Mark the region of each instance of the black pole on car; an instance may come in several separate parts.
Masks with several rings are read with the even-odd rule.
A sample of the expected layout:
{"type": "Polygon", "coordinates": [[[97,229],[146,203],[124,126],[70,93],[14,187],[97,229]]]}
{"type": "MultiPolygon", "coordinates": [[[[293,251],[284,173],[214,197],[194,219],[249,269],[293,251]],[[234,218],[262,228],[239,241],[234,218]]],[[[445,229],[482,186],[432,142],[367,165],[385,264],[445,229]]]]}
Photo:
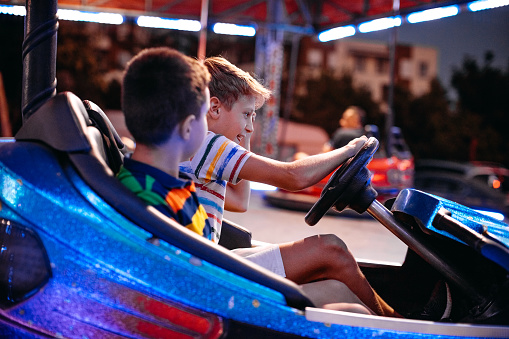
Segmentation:
{"type": "Polygon", "coordinates": [[[43,103],[56,94],[56,60],[58,23],[57,16],[57,0],[26,0],[25,30],[22,55],[23,66],[22,85],[22,113],[23,121],[26,121],[43,103]]]}

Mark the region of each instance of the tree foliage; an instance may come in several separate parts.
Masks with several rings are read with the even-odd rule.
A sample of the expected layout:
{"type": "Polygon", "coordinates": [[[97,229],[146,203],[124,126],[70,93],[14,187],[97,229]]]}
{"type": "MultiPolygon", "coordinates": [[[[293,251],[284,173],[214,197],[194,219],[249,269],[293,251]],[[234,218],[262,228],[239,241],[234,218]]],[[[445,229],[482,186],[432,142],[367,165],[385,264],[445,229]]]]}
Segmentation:
{"type": "Polygon", "coordinates": [[[330,136],[338,127],[338,122],[344,110],[351,105],[357,105],[361,107],[366,111],[367,117],[367,123],[374,124],[379,124],[382,119],[378,104],[373,101],[371,97],[371,93],[365,88],[354,88],[351,75],[346,74],[339,78],[335,78],[328,72],[324,72],[319,79],[311,79],[307,81],[307,91],[306,95],[297,97],[296,105],[297,113],[292,114],[292,119],[296,121],[322,127],[330,136]]]}
{"type": "Polygon", "coordinates": [[[483,66],[478,65],[474,59],[466,57],[460,69],[454,69],[451,84],[456,90],[458,94],[458,101],[456,117],[458,126],[462,133],[464,139],[468,140],[470,151],[470,160],[494,161],[509,165],[509,135],[506,130],[509,125],[509,67],[505,72],[492,66],[494,55],[490,52],[486,52],[483,66]]]}
{"type": "MultiPolygon", "coordinates": [[[[487,51],[483,65],[479,66],[475,60],[466,57],[461,67],[453,71],[451,82],[459,97],[455,107],[451,107],[447,92],[438,79],[434,79],[431,83],[429,92],[419,97],[413,97],[409,90],[396,84],[394,91],[394,124],[400,127],[407,142],[416,159],[423,158],[430,158],[461,161],[491,161],[501,163],[509,167],[509,134],[506,130],[509,125],[509,69],[505,72],[492,66],[494,55],[487,51]]],[[[297,113],[292,116],[293,120],[322,127],[330,134],[338,127],[338,121],[343,111],[350,105],[359,105],[367,111],[367,123],[376,124],[383,131],[385,115],[381,113],[377,104],[372,100],[369,90],[354,88],[351,76],[345,75],[340,78],[335,78],[328,72],[324,72],[320,78],[307,81],[307,94],[297,98],[297,113]]]]}

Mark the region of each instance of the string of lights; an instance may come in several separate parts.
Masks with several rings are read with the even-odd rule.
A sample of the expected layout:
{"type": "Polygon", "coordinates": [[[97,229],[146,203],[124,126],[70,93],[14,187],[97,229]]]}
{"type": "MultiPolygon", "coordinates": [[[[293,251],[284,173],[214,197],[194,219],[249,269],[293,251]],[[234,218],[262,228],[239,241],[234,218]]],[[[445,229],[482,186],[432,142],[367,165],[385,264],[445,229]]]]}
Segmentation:
{"type": "MultiPolygon", "coordinates": [[[[458,14],[463,8],[470,11],[478,11],[500,7],[509,5],[509,0],[479,0],[468,3],[465,7],[454,5],[434,8],[410,13],[405,16],[395,16],[380,18],[360,23],[357,25],[349,25],[332,28],[318,34],[318,39],[323,42],[340,39],[354,35],[357,33],[365,33],[397,27],[404,23],[408,23],[412,24],[454,16],[458,14]]],[[[80,21],[119,25],[125,22],[125,17],[118,13],[94,12],[64,9],[59,9],[57,13],[59,19],[64,20],[80,21]]],[[[140,26],[145,27],[180,30],[196,32],[201,30],[201,23],[197,20],[176,19],[151,16],[140,16],[135,18],[136,23],[140,26]]],[[[252,36],[256,35],[256,26],[244,25],[237,25],[229,23],[215,23],[212,28],[213,32],[217,34],[252,36]]],[[[0,5],[0,14],[26,16],[26,10],[24,6],[10,5],[0,5]]]]}

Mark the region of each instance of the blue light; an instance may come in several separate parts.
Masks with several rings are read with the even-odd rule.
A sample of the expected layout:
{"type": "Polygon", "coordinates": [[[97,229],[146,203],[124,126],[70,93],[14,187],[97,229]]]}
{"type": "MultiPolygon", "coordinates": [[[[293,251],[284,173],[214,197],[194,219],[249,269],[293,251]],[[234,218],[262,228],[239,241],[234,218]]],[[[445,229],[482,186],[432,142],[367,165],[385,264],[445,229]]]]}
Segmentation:
{"type": "Polygon", "coordinates": [[[137,18],[137,24],[142,27],[170,29],[188,31],[192,31],[196,32],[201,30],[201,26],[200,22],[196,20],[176,19],[169,19],[157,17],[145,16],[141,16],[137,18]]]}
{"type": "Polygon", "coordinates": [[[124,19],[122,15],[117,13],[97,12],[88,12],[75,10],[63,9],[59,9],[57,12],[59,19],[73,21],[78,21],[93,22],[107,24],[113,24],[118,25],[123,23],[124,19]]]}
{"type": "Polygon", "coordinates": [[[468,4],[467,6],[470,11],[478,11],[482,10],[495,8],[504,6],[509,5],[509,0],[478,0],[480,1],[475,1],[468,4]]]}
{"type": "Polygon", "coordinates": [[[0,5],[0,14],[5,14],[21,16],[26,16],[26,8],[23,6],[14,6],[4,5],[0,5]]]}
{"type": "Polygon", "coordinates": [[[256,29],[252,26],[248,26],[240,25],[225,23],[218,23],[214,24],[213,29],[214,33],[219,34],[233,35],[248,36],[254,36],[256,33],[256,29]]]}
{"type": "Polygon", "coordinates": [[[365,22],[359,25],[358,28],[359,32],[365,33],[382,30],[400,26],[402,22],[401,16],[396,16],[394,17],[389,17],[377,19],[370,21],[365,22]]]}
{"type": "Polygon", "coordinates": [[[459,6],[455,5],[451,5],[453,6],[440,7],[412,13],[407,16],[407,21],[410,23],[416,23],[434,20],[457,15],[459,12],[459,6]]]}
{"type": "Polygon", "coordinates": [[[340,39],[347,37],[352,36],[356,33],[355,28],[352,24],[347,26],[337,27],[321,32],[318,36],[319,41],[324,42],[340,39]]]}
{"type": "Polygon", "coordinates": [[[251,182],[250,184],[251,190],[264,191],[274,191],[278,188],[276,187],[271,185],[255,182],[251,182]]]}
{"type": "MultiPolygon", "coordinates": [[[[120,14],[116,13],[98,12],[90,12],[74,10],[64,9],[58,9],[57,15],[60,20],[78,21],[93,22],[107,24],[114,24],[118,25],[124,23],[124,17],[120,14]]],[[[26,16],[26,8],[23,6],[14,6],[0,5],[0,14],[6,14],[22,16],[26,16]]]]}

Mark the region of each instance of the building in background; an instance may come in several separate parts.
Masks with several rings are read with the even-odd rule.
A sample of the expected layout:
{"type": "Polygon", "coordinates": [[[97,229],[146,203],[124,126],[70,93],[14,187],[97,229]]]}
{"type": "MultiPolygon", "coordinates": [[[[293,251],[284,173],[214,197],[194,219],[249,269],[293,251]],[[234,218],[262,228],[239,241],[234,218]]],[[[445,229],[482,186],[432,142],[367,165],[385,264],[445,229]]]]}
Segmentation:
{"type": "MultiPolygon", "coordinates": [[[[306,88],[305,84],[307,79],[320,77],[324,71],[329,72],[338,77],[344,74],[350,74],[355,87],[364,87],[371,92],[373,100],[380,104],[381,111],[387,111],[387,102],[390,79],[390,71],[389,48],[388,44],[350,39],[344,39],[331,43],[323,43],[310,39],[303,39],[301,47],[299,74],[296,90],[299,95],[305,94],[306,88]]],[[[436,48],[430,47],[403,45],[397,45],[395,56],[395,83],[406,88],[415,96],[421,96],[429,91],[431,81],[437,76],[438,62],[438,52],[436,48]]]]}

